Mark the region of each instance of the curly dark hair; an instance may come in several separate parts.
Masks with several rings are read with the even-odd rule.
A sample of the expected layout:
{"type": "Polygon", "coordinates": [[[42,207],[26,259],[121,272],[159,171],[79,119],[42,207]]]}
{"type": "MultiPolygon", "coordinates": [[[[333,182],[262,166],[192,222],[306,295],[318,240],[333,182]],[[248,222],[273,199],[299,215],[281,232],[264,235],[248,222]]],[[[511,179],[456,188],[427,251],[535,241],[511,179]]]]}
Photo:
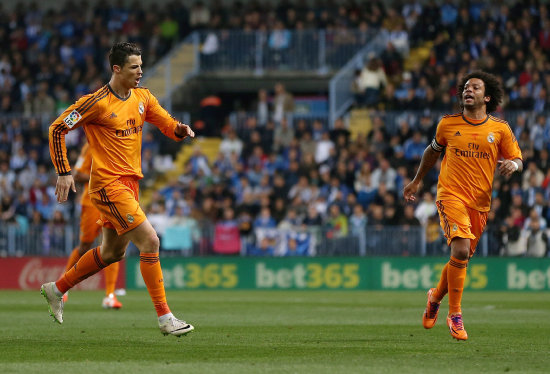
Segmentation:
{"type": "Polygon", "coordinates": [[[116,65],[123,67],[126,62],[127,62],[130,55],[134,55],[141,56],[142,53],[140,48],[136,44],[127,42],[120,42],[113,45],[109,53],[109,61],[112,72],[113,70],[113,66],[116,65]]]}
{"type": "Polygon", "coordinates": [[[486,112],[489,113],[494,112],[502,101],[504,96],[504,92],[499,80],[495,75],[486,72],[480,71],[474,71],[462,77],[458,84],[456,94],[460,104],[463,109],[462,95],[465,85],[467,81],[473,78],[478,78],[484,82],[485,90],[485,96],[490,96],[490,101],[486,105],[486,112]]]}

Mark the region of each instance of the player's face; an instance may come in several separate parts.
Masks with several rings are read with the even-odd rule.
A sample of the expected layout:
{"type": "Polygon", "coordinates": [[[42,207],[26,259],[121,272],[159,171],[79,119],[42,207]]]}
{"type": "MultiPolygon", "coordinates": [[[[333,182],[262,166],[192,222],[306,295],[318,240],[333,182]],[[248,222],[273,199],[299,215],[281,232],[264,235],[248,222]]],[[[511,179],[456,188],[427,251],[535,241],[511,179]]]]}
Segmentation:
{"type": "Polygon", "coordinates": [[[477,78],[470,78],[466,83],[463,90],[462,94],[463,104],[465,108],[472,109],[481,107],[490,101],[490,97],[485,95],[485,87],[484,83],[481,79],[477,78]]]}
{"type": "Polygon", "coordinates": [[[141,56],[135,55],[129,55],[128,60],[120,70],[120,79],[126,87],[130,88],[134,88],[138,86],[143,73],[142,70],[142,61],[141,56]]]}

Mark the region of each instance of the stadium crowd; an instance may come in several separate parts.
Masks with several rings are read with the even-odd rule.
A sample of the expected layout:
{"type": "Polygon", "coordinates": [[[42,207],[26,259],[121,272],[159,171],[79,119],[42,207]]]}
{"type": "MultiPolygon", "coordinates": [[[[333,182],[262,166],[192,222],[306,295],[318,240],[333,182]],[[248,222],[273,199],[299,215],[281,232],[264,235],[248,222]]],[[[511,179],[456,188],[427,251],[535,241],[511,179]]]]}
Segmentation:
{"type": "MultiPolygon", "coordinates": [[[[358,105],[372,108],[372,130],[367,134],[351,134],[342,118],[328,126],[320,121],[288,120],[294,97],[281,86],[261,90],[245,126],[225,127],[218,157],[212,164],[197,146],[182,175],[154,194],[147,215],[163,239],[164,250],[181,246],[173,237],[189,231],[192,243],[201,240],[199,227],[209,221],[229,236],[246,237],[260,231],[251,247],[218,250],[240,251],[256,255],[275,254],[312,254],[307,239],[302,234],[313,227],[321,228],[321,240],[334,240],[356,234],[361,242],[365,228],[424,226],[432,253],[441,253],[445,248],[434,203],[438,165],[425,180],[421,201],[417,205],[405,204],[400,193],[435,131],[434,111],[457,112],[456,78],[473,69],[483,69],[502,77],[507,95],[499,115],[509,119],[524,155],[525,171],[507,182],[497,177],[488,227],[490,254],[547,256],[546,229],[550,217],[550,157],[550,124],[545,114],[548,109],[550,26],[547,5],[536,1],[496,2],[440,3],[411,1],[389,7],[378,1],[368,3],[319,1],[310,9],[305,2],[235,2],[229,7],[216,0],[207,7],[199,0],[189,8],[175,1],[163,7],[156,4],[145,10],[137,1],[130,7],[101,1],[76,5],[69,1],[62,11],[42,10],[38,4],[20,5],[13,11],[0,8],[0,220],[25,225],[38,223],[63,224],[78,216],[77,203],[57,205],[53,196],[55,184],[42,119],[49,118],[84,93],[95,90],[106,81],[105,52],[114,40],[124,39],[139,43],[144,49],[144,59],[149,65],[169,50],[172,43],[196,28],[264,29],[283,24],[285,28],[375,28],[391,34],[389,45],[379,57],[371,55],[352,86],[358,105]],[[403,67],[409,48],[430,47],[429,59],[407,70],[403,67]],[[291,232],[285,240],[291,250],[279,253],[269,230],[276,228],[291,232]],[[387,114],[398,110],[417,114],[390,125],[387,114]]],[[[145,178],[155,178],[155,161],[161,152],[152,133],[144,133],[143,164],[145,178]]],[[[75,131],[76,135],[66,139],[73,164],[83,134],[75,131]]]]}

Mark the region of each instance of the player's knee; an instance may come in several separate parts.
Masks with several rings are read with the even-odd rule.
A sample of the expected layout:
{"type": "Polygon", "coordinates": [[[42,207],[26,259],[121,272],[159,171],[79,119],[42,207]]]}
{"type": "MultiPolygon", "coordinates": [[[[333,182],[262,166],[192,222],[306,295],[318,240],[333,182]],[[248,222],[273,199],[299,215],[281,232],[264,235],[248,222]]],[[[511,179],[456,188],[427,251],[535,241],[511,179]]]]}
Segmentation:
{"type": "Polygon", "coordinates": [[[114,254],[112,259],[113,259],[112,263],[120,261],[124,258],[125,252],[119,252],[121,253],[116,253],[114,254]]]}
{"type": "Polygon", "coordinates": [[[93,243],[81,242],[79,248],[79,252],[80,256],[84,255],[85,253],[91,249],[93,243]]]}
{"type": "Polygon", "coordinates": [[[111,251],[103,254],[102,257],[103,262],[107,264],[111,264],[115,262],[117,262],[123,259],[124,257],[124,251],[111,251]]]}
{"type": "Polygon", "coordinates": [[[460,260],[464,260],[462,261],[468,260],[469,256],[469,247],[461,246],[457,246],[453,248],[452,249],[452,256],[460,260]]]}
{"type": "Polygon", "coordinates": [[[139,249],[143,252],[150,252],[148,253],[158,252],[159,250],[160,245],[160,241],[156,233],[157,232],[153,232],[147,236],[144,241],[143,246],[139,249]]]}
{"type": "Polygon", "coordinates": [[[462,238],[454,238],[451,244],[451,255],[457,259],[463,261],[468,260],[470,252],[470,243],[471,245],[470,239],[462,238]]]}

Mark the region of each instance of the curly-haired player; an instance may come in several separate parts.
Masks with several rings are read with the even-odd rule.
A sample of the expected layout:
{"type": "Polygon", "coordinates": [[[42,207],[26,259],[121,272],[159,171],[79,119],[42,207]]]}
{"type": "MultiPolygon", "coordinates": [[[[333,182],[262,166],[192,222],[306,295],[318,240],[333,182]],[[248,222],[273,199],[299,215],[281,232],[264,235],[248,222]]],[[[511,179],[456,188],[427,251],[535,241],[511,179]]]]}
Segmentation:
{"type": "Polygon", "coordinates": [[[441,300],[448,292],[449,296],[449,311],[447,322],[452,337],[465,341],[468,337],[463,324],[461,306],[467,263],[474,253],[487,221],[487,216],[490,209],[493,178],[497,168],[501,175],[508,176],[517,171],[522,171],[523,167],[521,150],[508,123],[488,114],[497,108],[503,96],[503,91],[497,78],[489,73],[477,71],[464,76],[459,83],[457,95],[463,107],[462,113],[444,116],[438,124],[435,137],[429,146],[425,150],[415,177],[404,189],[403,193],[406,201],[414,201],[424,175],[434,166],[443,150],[445,151],[438,182],[436,203],[439,213],[441,225],[451,249],[450,259],[443,269],[438,285],[428,291],[427,305],[423,315],[423,326],[429,330],[435,325],[441,300]]]}

